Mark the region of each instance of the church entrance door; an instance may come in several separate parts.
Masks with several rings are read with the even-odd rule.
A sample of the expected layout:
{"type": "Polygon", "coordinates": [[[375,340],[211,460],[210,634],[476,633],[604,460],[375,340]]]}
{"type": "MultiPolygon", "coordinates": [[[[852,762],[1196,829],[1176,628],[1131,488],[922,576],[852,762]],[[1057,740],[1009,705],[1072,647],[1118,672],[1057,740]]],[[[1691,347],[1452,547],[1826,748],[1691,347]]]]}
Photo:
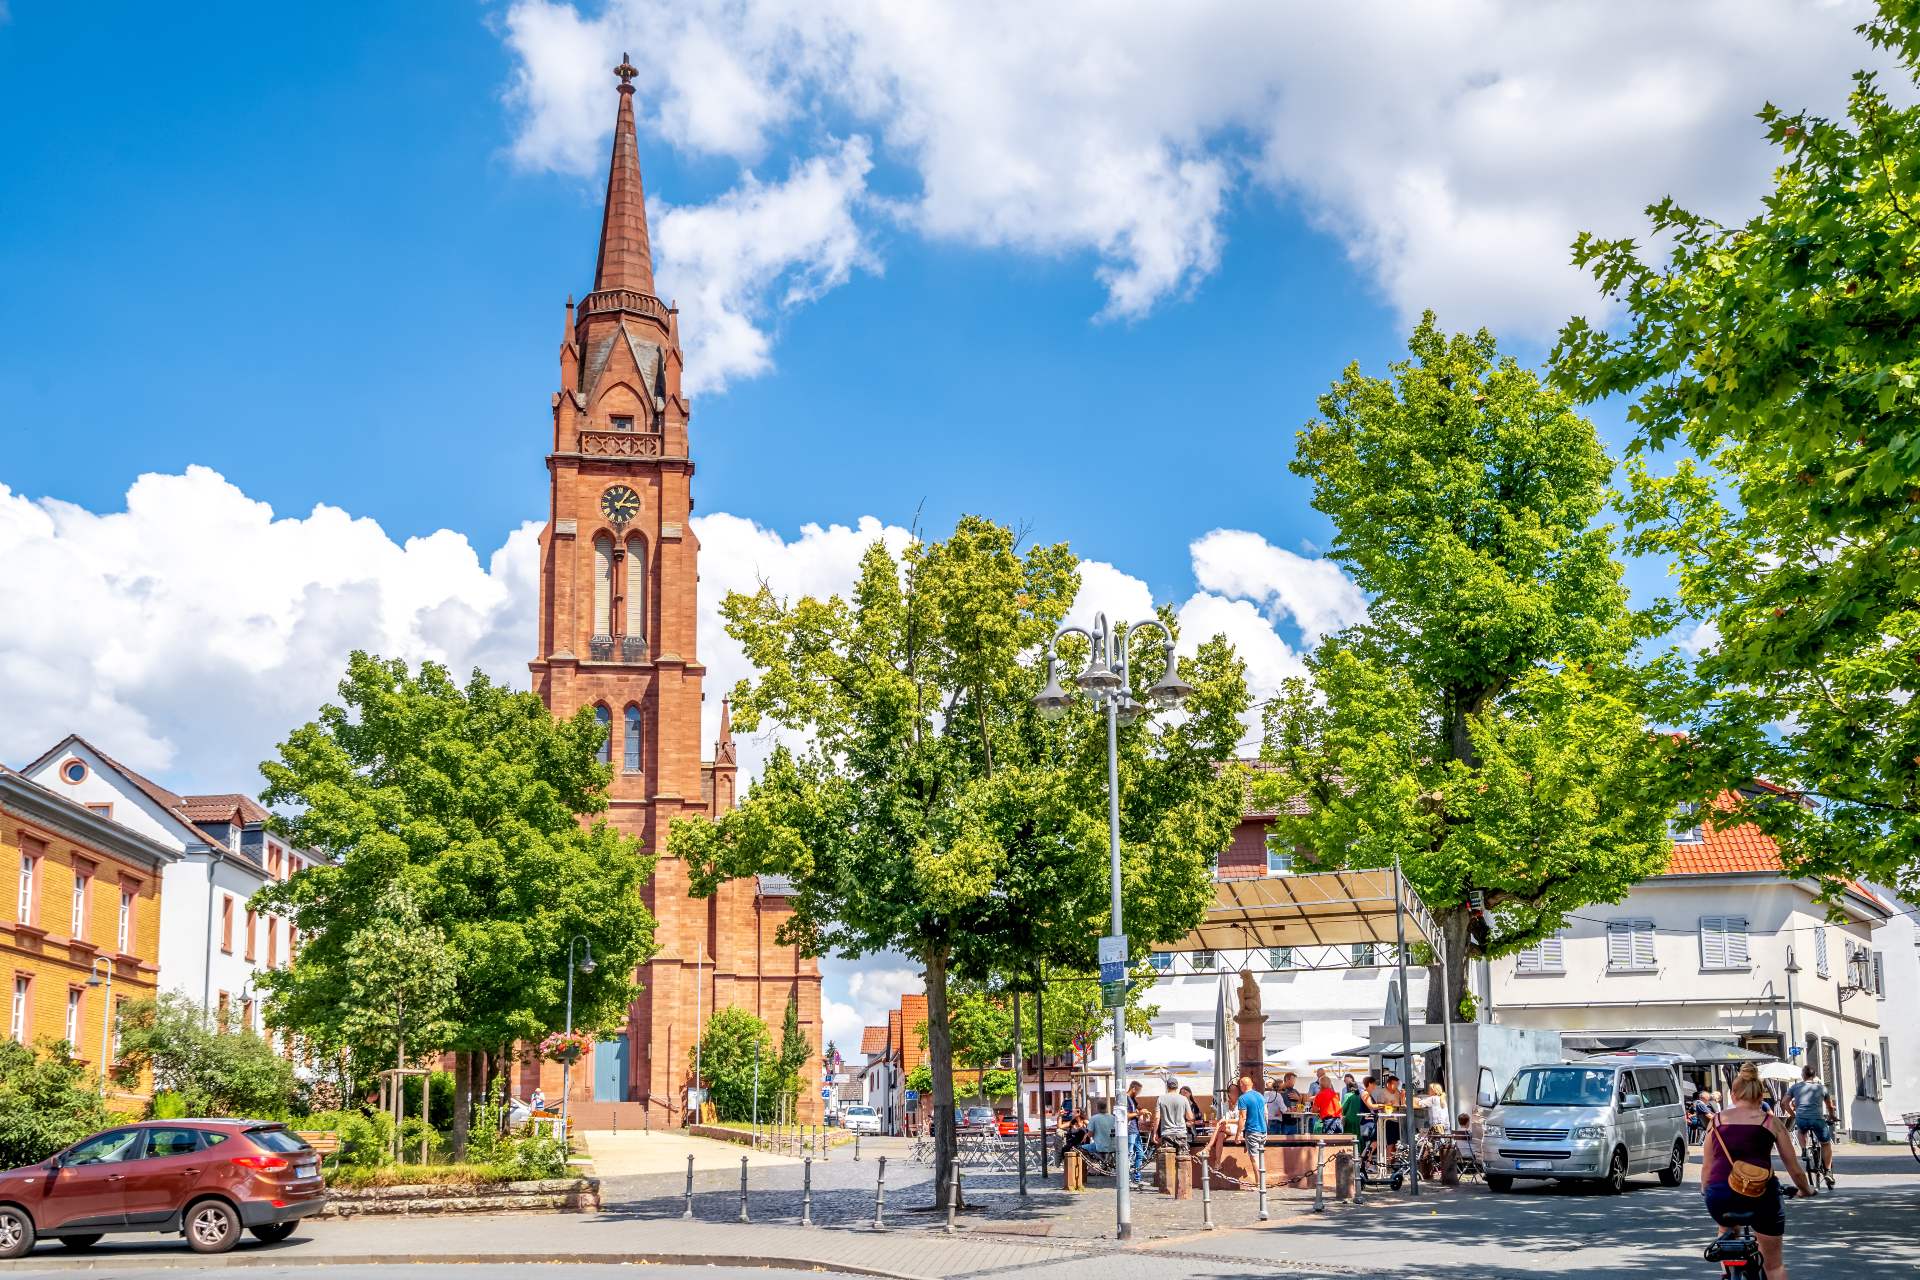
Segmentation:
{"type": "Polygon", "coordinates": [[[594,1102],[617,1102],[626,1100],[626,1083],[628,1076],[628,1043],[625,1036],[609,1040],[602,1040],[596,1044],[593,1057],[594,1102]]]}

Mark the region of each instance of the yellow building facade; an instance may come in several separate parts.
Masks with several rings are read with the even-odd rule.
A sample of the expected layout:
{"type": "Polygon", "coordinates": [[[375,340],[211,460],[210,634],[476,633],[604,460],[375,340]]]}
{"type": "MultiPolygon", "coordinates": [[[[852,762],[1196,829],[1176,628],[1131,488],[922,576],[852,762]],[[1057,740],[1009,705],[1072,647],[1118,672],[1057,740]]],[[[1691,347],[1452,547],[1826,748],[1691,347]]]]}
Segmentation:
{"type": "MultiPolygon", "coordinates": [[[[115,1052],[112,1023],[121,1004],[155,996],[158,976],[162,870],[178,853],[113,821],[111,817],[48,791],[15,772],[0,766],[0,926],[0,974],[4,974],[7,1036],[28,1046],[66,1040],[75,1057],[97,1072],[115,1052]]],[[[129,1089],[110,1086],[109,1102],[118,1107],[138,1110],[150,1092],[145,1080],[129,1089]]]]}

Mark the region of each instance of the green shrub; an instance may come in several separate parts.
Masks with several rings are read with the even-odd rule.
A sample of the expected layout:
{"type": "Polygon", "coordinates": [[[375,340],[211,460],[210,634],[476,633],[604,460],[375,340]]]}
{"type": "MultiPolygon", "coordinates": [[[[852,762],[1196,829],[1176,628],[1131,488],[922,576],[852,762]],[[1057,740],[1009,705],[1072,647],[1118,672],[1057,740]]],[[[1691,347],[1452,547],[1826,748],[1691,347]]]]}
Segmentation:
{"type": "Polygon", "coordinates": [[[29,1048],[10,1040],[0,1040],[0,1168],[10,1168],[43,1160],[63,1148],[109,1126],[116,1117],[108,1111],[83,1066],[74,1060],[65,1041],[29,1048]]]}
{"type": "Polygon", "coordinates": [[[336,1133],[341,1142],[341,1150],[337,1158],[341,1167],[372,1168],[387,1163],[393,1131],[393,1118],[383,1113],[368,1113],[355,1110],[344,1110],[313,1115],[292,1122],[295,1129],[336,1133]]]}
{"type": "Polygon", "coordinates": [[[429,1161],[443,1154],[444,1139],[440,1132],[416,1116],[411,1116],[405,1120],[401,1130],[401,1154],[403,1160],[418,1159],[422,1142],[426,1142],[429,1161]]]}
{"type": "Polygon", "coordinates": [[[192,1114],[187,1097],[173,1091],[159,1091],[153,1096],[149,1108],[149,1118],[159,1120],[168,1120],[184,1118],[192,1114]]]}
{"type": "Polygon", "coordinates": [[[566,1144],[558,1138],[545,1134],[518,1140],[512,1143],[509,1165],[516,1180],[536,1180],[562,1177],[568,1172],[566,1144]]]}

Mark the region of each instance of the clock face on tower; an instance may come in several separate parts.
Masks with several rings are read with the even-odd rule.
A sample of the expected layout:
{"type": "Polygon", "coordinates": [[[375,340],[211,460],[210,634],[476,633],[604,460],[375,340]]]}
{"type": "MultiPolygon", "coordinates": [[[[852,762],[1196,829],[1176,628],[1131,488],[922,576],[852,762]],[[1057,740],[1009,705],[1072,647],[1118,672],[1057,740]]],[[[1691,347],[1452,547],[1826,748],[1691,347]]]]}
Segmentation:
{"type": "Polygon", "coordinates": [[[624,485],[616,485],[604,490],[600,502],[600,510],[603,516],[616,525],[623,525],[632,519],[640,510],[640,497],[633,489],[624,485]]]}

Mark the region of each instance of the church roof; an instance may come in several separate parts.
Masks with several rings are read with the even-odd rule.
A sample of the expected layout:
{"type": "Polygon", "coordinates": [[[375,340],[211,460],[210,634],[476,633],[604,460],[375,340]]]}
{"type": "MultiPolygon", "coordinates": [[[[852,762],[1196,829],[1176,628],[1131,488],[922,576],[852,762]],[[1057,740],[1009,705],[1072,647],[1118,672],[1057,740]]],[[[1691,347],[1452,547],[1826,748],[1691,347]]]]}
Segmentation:
{"type": "Polygon", "coordinates": [[[652,295],[655,290],[632,103],[634,90],[631,81],[636,72],[625,56],[616,73],[620,78],[619,100],[594,286],[595,291],[625,289],[652,295]]]}

